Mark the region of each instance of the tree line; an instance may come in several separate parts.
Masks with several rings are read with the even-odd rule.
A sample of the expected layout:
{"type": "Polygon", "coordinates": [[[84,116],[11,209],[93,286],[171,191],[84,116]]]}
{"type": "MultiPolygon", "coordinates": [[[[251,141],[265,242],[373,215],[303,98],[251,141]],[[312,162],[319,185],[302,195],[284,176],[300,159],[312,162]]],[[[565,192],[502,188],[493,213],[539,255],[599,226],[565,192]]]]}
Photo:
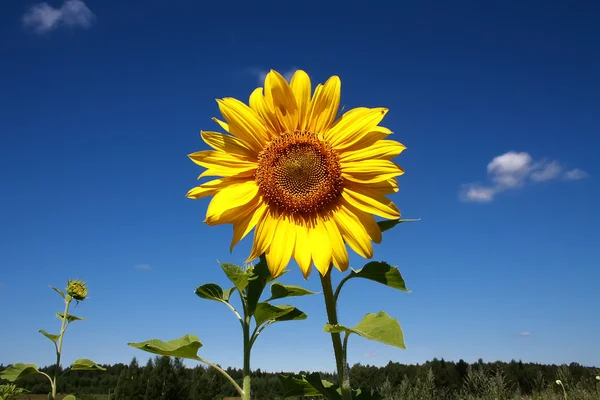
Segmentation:
{"type": "MultiPolygon", "coordinates": [[[[528,395],[546,388],[558,378],[574,387],[586,387],[593,391],[596,384],[595,378],[600,372],[598,368],[586,367],[576,363],[558,366],[517,361],[484,363],[481,359],[471,364],[461,360],[457,362],[434,359],[423,364],[407,365],[391,362],[382,367],[356,364],[349,369],[353,386],[387,395],[397,389],[411,387],[420,382],[426,382],[433,398],[456,398],[460,394],[480,391],[477,375],[490,377],[487,387],[498,377],[502,380],[503,390],[515,394],[528,395]]],[[[181,359],[158,356],[150,360],[142,367],[134,357],[128,366],[124,364],[104,365],[106,372],[62,370],[58,389],[59,393],[73,393],[83,398],[91,394],[111,394],[111,400],[211,400],[237,396],[229,382],[214,369],[201,366],[186,367],[181,359]]],[[[253,398],[262,399],[280,399],[285,391],[280,378],[281,374],[299,377],[309,373],[264,372],[258,369],[253,372],[252,386],[253,398]]],[[[16,383],[32,393],[48,393],[49,385],[45,377],[38,375],[30,375],[16,383]]],[[[236,380],[242,380],[242,369],[226,368],[227,372],[236,380]]],[[[321,373],[322,378],[334,382],[337,378],[332,373],[321,373]]],[[[53,373],[53,366],[41,369],[47,373],[53,373]]],[[[0,371],[7,367],[0,365],[0,371]]]]}

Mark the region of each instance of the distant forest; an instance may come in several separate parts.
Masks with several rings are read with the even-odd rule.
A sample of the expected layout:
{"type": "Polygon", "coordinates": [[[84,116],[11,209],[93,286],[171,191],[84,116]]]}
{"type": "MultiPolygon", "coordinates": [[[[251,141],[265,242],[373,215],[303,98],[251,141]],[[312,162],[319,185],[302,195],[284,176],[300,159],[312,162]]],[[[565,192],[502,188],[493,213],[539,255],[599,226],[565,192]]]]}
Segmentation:
{"type": "MultiPolygon", "coordinates": [[[[532,363],[523,363],[519,361],[485,363],[481,360],[472,364],[462,361],[456,362],[434,359],[421,365],[408,365],[392,362],[383,367],[356,364],[351,367],[351,379],[353,387],[372,390],[390,398],[390,393],[400,390],[425,390],[432,399],[451,399],[466,395],[480,396],[479,391],[491,390],[490,385],[501,386],[501,390],[512,395],[527,395],[548,389],[558,378],[570,387],[584,388],[592,392],[597,389],[595,376],[600,373],[600,369],[582,366],[576,363],[561,366],[532,363]],[[487,380],[482,384],[483,376],[487,380]]],[[[111,394],[111,400],[211,400],[237,396],[231,384],[214,369],[201,366],[190,368],[184,366],[180,358],[154,357],[144,366],[140,366],[135,358],[128,364],[102,365],[108,370],[103,372],[74,371],[64,370],[60,376],[58,391],[62,393],[72,393],[83,399],[90,394],[111,394]]],[[[264,372],[258,369],[253,372],[252,387],[253,399],[282,399],[284,394],[280,374],[298,376],[310,372],[301,372],[297,374],[264,372]]],[[[49,393],[49,384],[43,376],[33,375],[17,381],[18,386],[23,387],[33,393],[49,393]]],[[[242,370],[228,368],[227,372],[235,379],[242,381],[242,370]]],[[[336,377],[330,373],[321,373],[322,378],[335,383],[336,377]]],[[[46,373],[53,372],[53,367],[42,369],[46,373]]],[[[0,371],[7,367],[0,365],[0,371]]]]}

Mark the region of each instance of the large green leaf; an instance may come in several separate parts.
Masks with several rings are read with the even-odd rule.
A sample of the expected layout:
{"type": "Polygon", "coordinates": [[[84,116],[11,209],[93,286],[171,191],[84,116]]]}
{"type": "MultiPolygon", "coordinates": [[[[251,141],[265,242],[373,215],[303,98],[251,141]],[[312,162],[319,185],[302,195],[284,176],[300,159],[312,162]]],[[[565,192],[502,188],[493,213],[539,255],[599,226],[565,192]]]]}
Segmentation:
{"type": "Polygon", "coordinates": [[[282,305],[272,305],[265,302],[260,302],[256,307],[254,315],[257,327],[261,325],[265,322],[272,320],[276,320],[292,312],[295,308],[294,306],[282,305]]]}
{"type": "Polygon", "coordinates": [[[4,379],[10,381],[8,382],[13,382],[26,376],[33,374],[39,373],[39,371],[34,364],[28,364],[18,363],[7,367],[4,371],[0,372],[0,379],[4,379]]]}
{"type": "Polygon", "coordinates": [[[317,293],[306,289],[299,286],[282,284],[278,282],[275,282],[270,286],[271,296],[267,301],[270,301],[276,299],[298,296],[302,296],[315,294],[317,293]]]}
{"type": "Polygon", "coordinates": [[[301,396],[308,397],[308,396],[317,397],[326,396],[329,400],[341,399],[341,395],[338,391],[338,386],[320,378],[319,373],[311,373],[311,374],[298,378],[281,375],[282,387],[283,385],[284,398],[301,396]]]}
{"type": "Polygon", "coordinates": [[[145,351],[156,354],[167,356],[179,357],[198,360],[197,352],[202,346],[202,344],[197,336],[188,334],[180,338],[166,342],[158,339],[154,339],[142,342],[134,343],[128,343],[129,346],[145,351]]]}
{"type": "Polygon", "coordinates": [[[42,329],[38,331],[41,333],[49,339],[55,343],[57,342],[60,336],[55,334],[51,334],[42,329]]]}
{"type": "Polygon", "coordinates": [[[53,286],[50,286],[51,288],[64,298],[65,297],[65,293],[61,290],[53,286]]]}
{"type": "Polygon", "coordinates": [[[378,221],[377,224],[378,224],[381,231],[382,232],[386,231],[393,228],[399,224],[407,222],[413,222],[420,221],[420,217],[419,219],[404,219],[390,220],[378,221]]]}
{"type": "Polygon", "coordinates": [[[296,320],[303,320],[307,319],[307,314],[306,314],[300,310],[294,307],[291,311],[282,316],[275,318],[275,322],[289,321],[296,320]]]}
{"type": "Polygon", "coordinates": [[[79,359],[75,361],[71,367],[72,370],[79,371],[96,371],[98,370],[103,371],[107,370],[104,368],[92,361],[88,359],[79,359]]]}
{"type": "Polygon", "coordinates": [[[248,315],[253,316],[258,303],[266,285],[274,280],[269,271],[265,256],[261,255],[259,261],[251,270],[251,278],[248,284],[247,293],[247,301],[248,315]]]}
{"type": "Polygon", "coordinates": [[[76,400],[76,397],[73,395],[68,395],[64,397],[63,400],[76,400]]]}
{"type": "Polygon", "coordinates": [[[218,285],[213,283],[209,283],[197,287],[195,293],[197,295],[202,298],[222,302],[228,302],[232,292],[235,290],[235,287],[230,289],[224,290],[218,285]]]}
{"type": "Polygon", "coordinates": [[[250,275],[240,267],[236,265],[229,263],[219,263],[225,273],[229,279],[241,293],[242,293],[248,284],[249,279],[250,275]]]}
{"type": "MultiPolygon", "coordinates": [[[[67,314],[67,322],[70,323],[74,321],[83,320],[85,320],[85,318],[78,317],[70,314],[67,314]]],[[[62,321],[63,317],[63,313],[59,312],[56,313],[57,318],[61,319],[62,321]]]]}
{"type": "Polygon", "coordinates": [[[324,329],[326,332],[337,333],[345,332],[349,333],[354,333],[367,339],[375,341],[403,349],[406,349],[402,330],[397,319],[391,317],[386,313],[381,310],[378,314],[370,313],[366,315],[355,327],[350,328],[340,325],[336,325],[326,324],[324,329]]]}
{"type": "Polygon", "coordinates": [[[368,263],[361,269],[356,271],[352,271],[349,278],[363,278],[378,282],[393,288],[407,292],[411,291],[406,288],[405,282],[400,272],[397,267],[390,265],[386,262],[373,261],[368,263]]]}

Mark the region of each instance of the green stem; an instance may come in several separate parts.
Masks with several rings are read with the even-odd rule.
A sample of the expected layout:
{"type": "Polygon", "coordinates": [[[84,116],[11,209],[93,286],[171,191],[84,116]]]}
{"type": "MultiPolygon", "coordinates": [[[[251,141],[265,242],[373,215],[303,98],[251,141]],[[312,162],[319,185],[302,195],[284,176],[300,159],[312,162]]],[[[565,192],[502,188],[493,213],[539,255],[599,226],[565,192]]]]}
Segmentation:
{"type": "Polygon", "coordinates": [[[243,396],[243,390],[231,376],[225,371],[217,365],[202,358],[198,357],[198,361],[202,362],[210,366],[216,370],[220,373],[227,379],[231,382],[240,395],[241,396],[243,396]]]}
{"type": "Polygon", "coordinates": [[[57,378],[58,372],[60,368],[61,355],[64,335],[66,328],[68,311],[72,298],[69,294],[65,298],[65,307],[63,315],[61,328],[56,353],[57,351],[57,357],[56,366],[51,384],[52,390],[51,399],[56,400],[57,390],[57,378]]]}
{"type": "MultiPolygon", "coordinates": [[[[352,395],[349,377],[349,373],[346,360],[346,354],[341,340],[340,333],[331,333],[332,340],[336,362],[338,378],[341,387],[342,397],[343,400],[352,400],[352,395]]],[[[331,267],[328,272],[323,276],[321,276],[321,280],[329,324],[334,325],[338,324],[336,305],[336,300],[333,293],[330,272],[331,274],[331,267]]]]}
{"type": "Polygon", "coordinates": [[[252,344],[250,340],[250,327],[251,319],[247,314],[245,311],[245,319],[243,326],[243,340],[244,350],[243,373],[243,400],[251,400],[251,390],[250,383],[251,385],[250,372],[250,360],[251,348],[252,344]]]}

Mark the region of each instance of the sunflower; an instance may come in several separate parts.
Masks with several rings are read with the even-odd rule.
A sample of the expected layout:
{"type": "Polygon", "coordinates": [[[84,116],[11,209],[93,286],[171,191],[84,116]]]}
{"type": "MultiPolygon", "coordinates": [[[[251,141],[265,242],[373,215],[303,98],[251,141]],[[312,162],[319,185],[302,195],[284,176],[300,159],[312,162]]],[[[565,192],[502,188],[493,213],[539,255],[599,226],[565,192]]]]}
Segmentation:
{"type": "Polygon", "coordinates": [[[307,279],[313,264],[324,276],[332,265],[344,272],[348,267],[348,254],[346,244],[355,252],[366,259],[373,256],[372,242],[381,243],[382,235],[373,215],[388,219],[400,218],[399,209],[385,196],[398,191],[396,177],[403,174],[403,170],[391,160],[405,149],[404,145],[386,138],[393,132],[379,124],[387,113],[387,108],[354,108],[337,118],[340,101],[341,82],[337,75],[318,85],[311,97],[311,80],[303,70],[296,71],[289,84],[280,73],[270,70],[265,79],[264,86],[253,90],[248,105],[232,97],[216,100],[225,121],[213,118],[228,134],[201,130],[202,139],[213,149],[189,154],[191,161],[207,169],[198,177],[220,177],[189,190],[187,197],[195,199],[214,195],[208,206],[205,221],[208,225],[233,224],[233,235],[230,250],[254,228],[254,242],[247,262],[265,254],[270,272],[275,278],[281,274],[293,257],[307,279]]]}

